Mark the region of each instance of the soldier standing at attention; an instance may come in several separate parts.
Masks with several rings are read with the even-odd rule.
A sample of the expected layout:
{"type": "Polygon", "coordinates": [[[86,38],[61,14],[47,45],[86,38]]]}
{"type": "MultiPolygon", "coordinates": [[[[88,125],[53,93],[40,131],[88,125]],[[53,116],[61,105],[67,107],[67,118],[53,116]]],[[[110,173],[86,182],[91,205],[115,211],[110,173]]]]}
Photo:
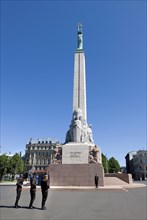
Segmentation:
{"type": "Polygon", "coordinates": [[[96,188],[98,188],[99,176],[96,174],[94,179],[96,188]]]}
{"type": "Polygon", "coordinates": [[[18,206],[18,202],[20,198],[22,190],[23,182],[24,181],[22,177],[21,176],[17,179],[16,188],[16,197],[15,206],[13,207],[17,208],[21,206],[18,206]]]}
{"type": "Polygon", "coordinates": [[[44,175],[42,180],[41,183],[42,197],[42,203],[41,208],[42,210],[46,210],[45,203],[47,199],[48,195],[49,183],[48,176],[46,175],[44,175]]]}
{"type": "Polygon", "coordinates": [[[31,196],[29,208],[30,209],[34,208],[33,205],[34,199],[35,201],[36,193],[36,175],[34,172],[33,176],[30,181],[30,196],[31,196]]]}

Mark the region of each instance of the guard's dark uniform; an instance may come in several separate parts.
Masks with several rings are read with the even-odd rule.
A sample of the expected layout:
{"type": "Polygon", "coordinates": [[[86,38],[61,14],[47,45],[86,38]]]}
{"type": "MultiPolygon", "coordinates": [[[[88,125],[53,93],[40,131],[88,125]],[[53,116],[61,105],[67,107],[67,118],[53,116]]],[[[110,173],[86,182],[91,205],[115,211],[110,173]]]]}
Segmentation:
{"type": "Polygon", "coordinates": [[[36,179],[35,175],[31,178],[30,183],[30,187],[31,185],[30,190],[30,196],[31,196],[29,208],[32,209],[33,207],[33,203],[35,199],[36,195],[36,179]]]}
{"type": "Polygon", "coordinates": [[[41,209],[45,210],[46,209],[45,204],[46,201],[48,196],[49,182],[49,180],[48,180],[46,175],[45,175],[42,180],[41,183],[42,197],[42,204],[41,209]]]}
{"type": "Polygon", "coordinates": [[[23,182],[23,178],[20,178],[17,180],[16,187],[17,185],[16,190],[16,195],[15,208],[18,208],[18,202],[20,198],[21,195],[23,182]]]}
{"type": "Polygon", "coordinates": [[[98,188],[98,186],[99,178],[96,174],[94,179],[96,188],[98,188]]]}

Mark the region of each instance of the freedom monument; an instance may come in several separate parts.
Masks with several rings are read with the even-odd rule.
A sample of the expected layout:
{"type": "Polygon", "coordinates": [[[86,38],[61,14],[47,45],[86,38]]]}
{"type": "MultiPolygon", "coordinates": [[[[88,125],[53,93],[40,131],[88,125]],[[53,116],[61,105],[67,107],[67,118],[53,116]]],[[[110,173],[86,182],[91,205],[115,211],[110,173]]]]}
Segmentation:
{"type": "Polygon", "coordinates": [[[101,150],[94,142],[92,130],[92,126],[87,123],[87,118],[86,95],[86,80],[85,57],[83,47],[83,34],[82,25],[78,23],[77,30],[77,38],[78,44],[77,48],[75,52],[74,63],[74,72],[73,95],[73,108],[72,119],[68,131],[67,131],[64,144],[55,150],[55,154],[53,156],[53,163],[49,165],[49,169],[50,183],[53,186],[94,186],[94,176],[97,174],[99,177],[99,185],[104,187],[104,173],[102,165],[101,156],[101,150]]]}

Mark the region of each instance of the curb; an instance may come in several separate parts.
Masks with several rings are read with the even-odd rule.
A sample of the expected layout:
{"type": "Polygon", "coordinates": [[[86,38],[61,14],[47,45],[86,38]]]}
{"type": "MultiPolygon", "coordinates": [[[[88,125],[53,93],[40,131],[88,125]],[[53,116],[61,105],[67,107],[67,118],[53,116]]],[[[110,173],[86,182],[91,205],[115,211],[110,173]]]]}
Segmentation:
{"type": "MultiPolygon", "coordinates": [[[[135,184],[121,185],[113,185],[103,186],[99,186],[98,189],[123,189],[123,190],[131,188],[138,188],[147,187],[147,185],[145,184],[141,184],[137,183],[139,184],[135,184]]],[[[90,186],[92,187],[86,186],[88,187],[84,186],[50,186],[50,189],[62,189],[66,190],[67,188],[67,190],[72,189],[85,190],[94,189],[92,190],[96,189],[95,186],[90,186]]],[[[0,186],[16,186],[16,183],[0,183],[0,186]]],[[[30,185],[27,185],[29,183],[26,183],[26,185],[24,183],[23,188],[30,188],[30,185]]],[[[37,185],[37,188],[41,188],[41,187],[37,185]]]]}

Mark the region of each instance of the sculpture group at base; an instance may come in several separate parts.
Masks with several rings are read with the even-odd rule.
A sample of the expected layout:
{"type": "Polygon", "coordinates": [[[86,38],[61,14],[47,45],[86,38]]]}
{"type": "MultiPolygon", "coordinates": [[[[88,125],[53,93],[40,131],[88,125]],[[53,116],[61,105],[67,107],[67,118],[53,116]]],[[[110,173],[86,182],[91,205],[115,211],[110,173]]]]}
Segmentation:
{"type": "MultiPolygon", "coordinates": [[[[101,165],[101,152],[98,146],[96,145],[89,145],[89,151],[88,162],[91,163],[100,163],[101,165]]],[[[62,164],[62,147],[60,144],[59,146],[57,145],[52,151],[52,162],[50,163],[55,164],[62,164]]],[[[64,145],[63,146],[64,148],[64,145]]]]}
{"type": "Polygon", "coordinates": [[[59,144],[59,147],[58,145],[53,149],[52,150],[52,163],[59,164],[63,163],[62,162],[62,148],[59,144]]]}
{"type": "Polygon", "coordinates": [[[93,145],[95,146],[89,146],[89,163],[102,163],[101,152],[97,145],[93,145]]]}
{"type": "Polygon", "coordinates": [[[73,112],[73,116],[69,130],[67,131],[65,143],[71,142],[78,143],[87,143],[94,144],[92,131],[91,127],[92,127],[91,125],[87,125],[87,124],[82,115],[82,110],[80,109],[78,109],[73,112]]]}

